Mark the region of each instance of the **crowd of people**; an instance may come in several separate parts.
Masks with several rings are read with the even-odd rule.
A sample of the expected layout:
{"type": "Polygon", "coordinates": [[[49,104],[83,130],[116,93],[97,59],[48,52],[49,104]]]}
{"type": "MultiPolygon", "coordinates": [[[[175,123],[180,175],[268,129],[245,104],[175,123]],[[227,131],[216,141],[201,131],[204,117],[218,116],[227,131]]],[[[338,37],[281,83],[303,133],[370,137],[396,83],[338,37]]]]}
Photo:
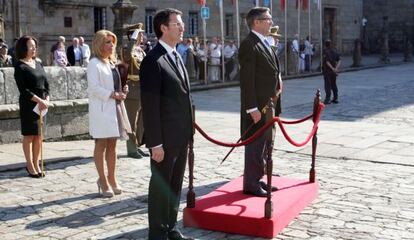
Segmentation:
{"type": "Polygon", "coordinates": [[[199,41],[198,37],[183,39],[177,46],[177,51],[180,55],[189,74],[190,80],[199,80],[201,84],[207,83],[218,82],[222,79],[222,71],[223,57],[224,55],[225,75],[225,81],[233,81],[235,76],[234,72],[238,72],[237,58],[238,50],[233,40],[228,40],[224,47],[222,42],[218,37],[214,37],[209,41],[199,41]]]}
{"type": "MultiPolygon", "coordinates": [[[[117,155],[116,148],[118,139],[126,141],[128,156],[135,158],[151,157],[151,175],[148,196],[149,239],[193,239],[182,235],[176,226],[179,203],[187,157],[189,141],[193,138],[193,114],[190,81],[197,77],[203,81],[208,71],[208,82],[220,81],[222,57],[224,57],[226,80],[232,80],[240,64],[241,116],[241,135],[246,139],[266,123],[262,112],[270,97],[274,102],[274,111],[277,116],[281,111],[281,98],[283,86],[279,56],[283,49],[279,41],[280,35],[278,27],[274,25],[268,8],[258,7],[250,10],[246,18],[250,32],[238,48],[232,40],[224,46],[218,37],[208,42],[201,42],[196,38],[183,39],[184,25],[179,10],[170,8],[159,11],[154,17],[153,26],[158,42],[154,47],[146,42],[142,23],[126,26],[124,30],[128,40],[120,56],[116,55],[117,36],[109,30],[98,30],[93,37],[91,50],[82,37],[73,37],[71,46],[65,48],[65,38],[61,35],[50,51],[49,62],[59,67],[78,66],[87,67],[89,107],[89,133],[95,141],[93,155],[98,177],[96,182],[100,196],[107,197],[122,194],[123,190],[116,176],[117,155]],[[145,144],[150,154],[140,148],[145,144]]],[[[14,66],[14,76],[20,95],[19,100],[23,151],[26,159],[26,171],[31,178],[45,177],[45,171],[40,168],[39,159],[41,148],[41,118],[50,106],[49,85],[46,73],[41,62],[37,57],[38,41],[32,36],[25,35],[17,39],[13,48],[13,57],[7,55],[8,46],[0,42],[0,67],[14,66]]],[[[245,147],[245,163],[243,193],[262,197],[266,197],[266,184],[261,181],[264,174],[262,154],[266,138],[262,136],[245,147]]],[[[340,64],[340,56],[331,47],[330,42],[326,42],[323,64],[326,92],[325,103],[338,103],[338,91],[336,85],[336,78],[340,64]],[[331,89],[335,98],[330,99],[331,89]]],[[[300,50],[300,42],[296,38],[291,46],[300,54],[304,54],[304,69],[310,69],[309,62],[313,47],[309,41],[304,43],[304,49],[300,50]]],[[[274,186],[270,189],[275,192],[278,188],[274,186]]]]}

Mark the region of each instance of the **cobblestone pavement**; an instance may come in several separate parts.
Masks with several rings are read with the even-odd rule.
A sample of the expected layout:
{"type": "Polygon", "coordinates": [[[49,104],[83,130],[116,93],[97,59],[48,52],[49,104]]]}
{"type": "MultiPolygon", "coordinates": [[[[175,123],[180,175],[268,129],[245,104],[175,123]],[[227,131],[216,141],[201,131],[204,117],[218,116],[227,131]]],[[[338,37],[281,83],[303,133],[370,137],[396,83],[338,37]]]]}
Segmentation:
{"type": "MultiPolygon", "coordinates": [[[[324,111],[318,134],[317,178],[320,184],[319,197],[274,239],[307,239],[318,240],[351,239],[414,239],[414,97],[414,64],[403,65],[341,74],[339,78],[340,104],[328,105],[324,111]]],[[[45,179],[30,179],[23,169],[0,172],[0,232],[2,239],[145,239],[147,234],[147,190],[149,178],[149,159],[133,159],[125,157],[124,143],[119,143],[119,179],[126,193],[110,199],[98,198],[96,183],[97,173],[90,155],[93,144],[92,140],[72,143],[45,143],[45,156],[49,158],[73,155],[85,157],[61,162],[51,162],[47,164],[48,173],[45,179]]],[[[193,93],[197,109],[196,122],[213,137],[227,141],[236,141],[239,133],[239,91],[237,87],[193,93]]],[[[218,165],[229,149],[217,147],[196,134],[195,151],[196,158],[195,175],[196,194],[200,196],[241,174],[243,167],[243,148],[236,149],[223,165],[218,165]]],[[[283,117],[289,119],[301,118],[311,112],[311,104],[316,88],[324,88],[321,76],[303,79],[286,81],[283,102],[284,110],[283,117]]],[[[276,141],[274,155],[275,171],[286,177],[307,178],[310,165],[310,147],[295,148],[283,140],[279,131],[276,141]]],[[[215,232],[192,228],[183,228],[183,232],[198,239],[254,239],[251,237],[215,232]]],[[[311,128],[310,122],[286,128],[294,140],[303,140],[311,128]]],[[[0,159],[18,157],[19,145],[0,146],[0,159]]],[[[181,208],[185,206],[184,188],[181,208]]]]}

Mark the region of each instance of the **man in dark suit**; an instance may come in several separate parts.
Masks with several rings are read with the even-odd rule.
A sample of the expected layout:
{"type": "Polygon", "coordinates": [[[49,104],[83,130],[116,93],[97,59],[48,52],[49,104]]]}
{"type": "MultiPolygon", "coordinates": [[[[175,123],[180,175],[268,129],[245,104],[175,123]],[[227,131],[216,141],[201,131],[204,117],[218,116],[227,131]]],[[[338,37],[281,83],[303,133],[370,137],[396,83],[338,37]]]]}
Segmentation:
{"type": "MultiPolygon", "coordinates": [[[[273,23],[272,17],[268,8],[258,7],[250,10],[246,17],[247,24],[251,31],[246,38],[242,41],[239,52],[241,91],[241,132],[244,140],[252,135],[265,124],[265,119],[263,114],[263,110],[268,103],[270,98],[272,98],[275,106],[275,112],[278,116],[281,110],[279,97],[281,93],[282,82],[280,74],[280,70],[279,61],[274,50],[266,39],[269,34],[269,30],[273,23]],[[245,134],[248,129],[249,131],[245,134]]],[[[265,138],[264,135],[245,147],[245,161],[243,187],[244,194],[250,194],[262,197],[266,197],[266,184],[261,180],[264,174],[264,163],[262,154],[265,146],[265,138]]],[[[277,190],[273,186],[272,191],[277,190]]]]}
{"type": "Polygon", "coordinates": [[[83,61],[82,51],[79,44],[79,39],[75,37],[72,41],[72,45],[67,48],[67,57],[69,65],[70,66],[82,66],[82,59],[83,61]]]}
{"type": "Polygon", "coordinates": [[[323,50],[322,70],[324,78],[325,96],[324,104],[328,104],[332,103],[336,104],[339,103],[338,98],[338,89],[336,81],[341,61],[340,55],[332,48],[332,44],[329,39],[324,42],[325,49],[323,50]],[[333,99],[331,102],[331,92],[333,92],[333,99]]]}
{"type": "Polygon", "coordinates": [[[144,122],[144,141],[151,153],[151,177],[149,185],[148,204],[149,232],[149,239],[153,240],[176,239],[192,239],[181,234],[176,228],[177,216],[184,173],[187,160],[188,144],[192,136],[192,111],[188,75],[181,59],[175,48],[176,44],[183,40],[184,24],[181,17],[182,13],[175,9],[163,9],[156,14],[153,21],[154,30],[159,41],[157,45],[150,51],[141,64],[140,74],[141,84],[141,97],[144,122]]]}

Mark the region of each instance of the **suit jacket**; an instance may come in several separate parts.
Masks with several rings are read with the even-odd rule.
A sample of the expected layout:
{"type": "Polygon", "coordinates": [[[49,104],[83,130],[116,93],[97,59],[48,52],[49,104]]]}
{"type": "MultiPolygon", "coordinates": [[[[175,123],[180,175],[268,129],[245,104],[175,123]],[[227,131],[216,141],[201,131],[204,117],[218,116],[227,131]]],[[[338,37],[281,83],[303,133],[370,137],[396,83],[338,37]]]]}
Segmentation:
{"type": "Polygon", "coordinates": [[[148,148],[163,144],[163,148],[179,148],[187,146],[192,134],[192,105],[189,86],[188,76],[184,66],[183,67],[185,78],[181,76],[174,62],[168,55],[167,51],[159,42],[148,54],[141,63],[140,74],[141,99],[144,121],[144,142],[148,148]]]}
{"type": "Polygon", "coordinates": [[[66,52],[68,62],[70,66],[75,66],[75,58],[74,49],[73,45],[69,46],[67,49],[67,54],[66,52]]]}
{"type": "MultiPolygon", "coordinates": [[[[260,111],[264,108],[269,101],[270,98],[275,97],[279,87],[280,75],[280,65],[275,51],[269,52],[257,35],[252,32],[250,32],[246,38],[242,42],[239,51],[240,72],[241,90],[241,133],[243,134],[253,122],[246,110],[256,108],[260,111]]],[[[245,139],[249,137],[265,124],[265,117],[262,115],[261,121],[254,125],[250,131],[242,138],[245,139]]],[[[275,112],[277,115],[281,112],[280,101],[275,98],[275,112]]]]}
{"type": "MultiPolygon", "coordinates": [[[[72,45],[67,48],[67,54],[66,52],[67,58],[67,59],[70,65],[68,66],[75,66],[76,64],[75,54],[74,50],[74,46],[72,45]]],[[[82,60],[83,56],[82,58],[82,51],[81,53],[81,57],[80,61],[82,62],[80,62],[82,65],[83,58],[82,60]]]]}

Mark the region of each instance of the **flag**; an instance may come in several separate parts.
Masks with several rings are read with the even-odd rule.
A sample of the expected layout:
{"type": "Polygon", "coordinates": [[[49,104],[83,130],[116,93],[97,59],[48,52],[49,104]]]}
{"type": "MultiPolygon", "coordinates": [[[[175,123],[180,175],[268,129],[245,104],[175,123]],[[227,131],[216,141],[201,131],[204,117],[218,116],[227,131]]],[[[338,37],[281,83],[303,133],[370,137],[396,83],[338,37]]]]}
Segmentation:
{"type": "Polygon", "coordinates": [[[270,0],[263,0],[263,6],[268,7],[270,7],[270,0]]]}
{"type": "Polygon", "coordinates": [[[296,9],[298,9],[299,3],[300,2],[301,2],[302,8],[303,10],[307,10],[308,6],[308,0],[296,0],[296,9]]]}
{"type": "Polygon", "coordinates": [[[280,7],[283,11],[285,9],[286,5],[286,0],[280,0],[280,7]]]}
{"type": "Polygon", "coordinates": [[[254,7],[259,7],[259,0],[253,0],[253,3],[254,7]]]}
{"type": "Polygon", "coordinates": [[[197,0],[200,5],[203,6],[205,5],[205,1],[207,0],[197,0]]]}

